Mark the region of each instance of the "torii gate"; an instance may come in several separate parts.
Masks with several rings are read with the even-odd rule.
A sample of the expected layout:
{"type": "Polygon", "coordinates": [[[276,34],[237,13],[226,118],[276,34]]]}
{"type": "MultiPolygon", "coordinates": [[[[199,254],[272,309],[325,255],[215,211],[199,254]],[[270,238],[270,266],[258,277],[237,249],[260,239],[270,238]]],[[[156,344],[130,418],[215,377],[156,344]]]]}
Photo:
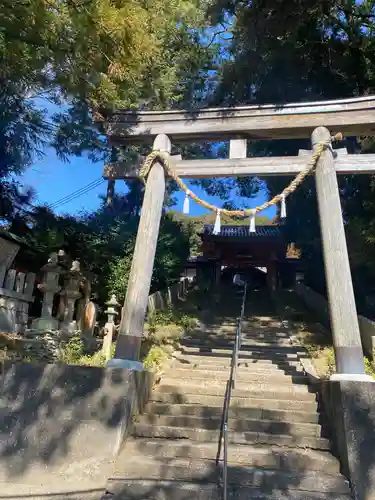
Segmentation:
{"type": "MultiPolygon", "coordinates": [[[[375,135],[375,96],[359,98],[283,105],[249,106],[188,111],[142,112],[117,110],[104,125],[109,139],[115,145],[120,143],[153,141],[153,150],[171,153],[171,141],[217,141],[230,140],[230,150],[229,159],[183,160],[179,157],[171,157],[175,171],[180,177],[203,178],[240,176],[297,175],[306,165],[306,156],[284,157],[247,158],[247,139],[287,139],[311,137],[313,151],[321,141],[330,141],[332,133],[341,132],[348,136],[375,135]]],[[[375,173],[375,155],[358,155],[336,154],[331,148],[326,148],[318,161],[315,174],[330,313],[337,367],[337,374],[332,377],[337,380],[372,380],[365,374],[363,354],[354,296],[337,180],[337,174],[363,173],[375,173]]],[[[138,361],[165,191],[165,172],[160,162],[155,161],[148,177],[120,329],[115,358],[132,361],[138,361]]],[[[137,178],[142,158],[133,165],[116,163],[105,166],[104,175],[109,181],[109,189],[113,188],[114,179],[137,178]]]]}

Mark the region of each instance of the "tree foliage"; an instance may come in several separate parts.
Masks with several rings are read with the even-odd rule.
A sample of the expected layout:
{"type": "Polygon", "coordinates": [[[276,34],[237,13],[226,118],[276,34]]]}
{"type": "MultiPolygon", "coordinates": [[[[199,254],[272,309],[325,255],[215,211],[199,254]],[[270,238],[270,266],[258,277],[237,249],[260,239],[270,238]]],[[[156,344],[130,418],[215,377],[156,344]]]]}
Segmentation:
{"type": "MultiPolygon", "coordinates": [[[[232,0],[216,0],[211,7],[210,14],[213,23],[222,23],[229,19],[228,31],[232,34],[218,72],[218,81],[215,91],[211,96],[211,103],[231,105],[258,103],[282,103],[358,96],[375,93],[375,36],[375,6],[373,1],[337,0],[255,0],[251,2],[232,0]]],[[[370,295],[374,295],[374,272],[370,256],[374,253],[374,227],[373,178],[369,176],[348,176],[340,179],[340,186],[345,223],[357,298],[362,308],[370,295]]],[[[324,291],[324,278],[314,182],[310,178],[288,201],[288,216],[285,229],[290,239],[301,246],[308,279],[313,286],[320,291],[324,291]]],[[[296,155],[299,148],[309,148],[309,141],[258,141],[249,143],[250,153],[256,155],[296,155]]],[[[358,138],[347,138],[344,144],[350,152],[367,152],[373,146],[371,141],[358,138]]],[[[271,195],[279,192],[291,179],[267,179],[267,185],[271,195]]]]}
{"type": "MultiPolygon", "coordinates": [[[[52,144],[61,158],[68,159],[69,155],[87,152],[93,160],[109,158],[111,151],[95,123],[95,118],[117,106],[124,107],[162,108],[179,106],[204,85],[204,75],[209,71],[214,47],[207,49],[200,43],[200,34],[204,28],[204,3],[193,0],[24,0],[15,2],[4,0],[0,6],[0,102],[1,218],[8,220],[15,216],[13,206],[17,207],[25,201],[18,186],[12,179],[12,175],[23,171],[47,145],[52,144]]],[[[28,201],[31,193],[25,193],[28,201]]]]}
{"type": "Polygon", "coordinates": [[[32,95],[42,92],[49,92],[56,97],[75,98],[92,106],[138,106],[142,99],[169,106],[180,98],[184,83],[181,77],[188,71],[202,72],[203,60],[196,61],[200,56],[195,33],[202,25],[202,12],[195,0],[115,0],[34,0],[15,2],[4,0],[0,7],[1,30],[0,49],[2,64],[0,75],[2,80],[14,82],[32,95]]]}

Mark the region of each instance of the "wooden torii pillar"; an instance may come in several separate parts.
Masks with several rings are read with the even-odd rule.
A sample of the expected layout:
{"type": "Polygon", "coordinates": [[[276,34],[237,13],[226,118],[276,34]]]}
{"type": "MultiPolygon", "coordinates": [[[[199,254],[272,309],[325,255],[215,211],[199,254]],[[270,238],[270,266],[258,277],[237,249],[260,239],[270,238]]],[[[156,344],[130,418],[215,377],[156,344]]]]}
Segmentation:
{"type": "MultiPolygon", "coordinates": [[[[157,137],[153,148],[170,152],[170,142],[163,133],[172,140],[183,141],[232,140],[230,159],[210,160],[177,160],[173,162],[176,173],[181,177],[203,178],[258,175],[295,175],[306,166],[307,157],[290,157],[246,158],[245,137],[274,139],[291,138],[308,138],[312,132],[312,147],[330,138],[330,133],[339,132],[349,135],[375,135],[375,96],[368,97],[311,103],[290,104],[282,107],[270,106],[244,106],[239,108],[195,110],[191,112],[168,111],[159,113],[149,112],[117,111],[106,125],[108,136],[114,143],[128,141],[138,142],[157,137]]],[[[345,380],[373,380],[365,374],[364,361],[355,303],[337,181],[336,173],[373,173],[375,169],[375,155],[343,155],[335,159],[329,147],[320,157],[315,174],[318,199],[324,258],[332,328],[337,365],[337,373],[333,378],[345,380]]],[[[160,164],[155,163],[148,179],[119,336],[115,357],[125,360],[138,360],[141,339],[152,272],[165,188],[164,172],[160,164]]],[[[116,163],[105,166],[104,177],[111,180],[136,177],[138,166],[116,163]]]]}
{"type": "MultiPolygon", "coordinates": [[[[140,350],[147,307],[159,230],[165,193],[165,175],[163,167],[159,162],[155,162],[150,172],[147,180],[132,263],[127,290],[116,347],[115,358],[134,361],[139,361],[140,350]]],[[[153,149],[168,153],[171,153],[171,143],[167,135],[159,134],[153,144],[153,149]]]]}
{"type": "MultiPolygon", "coordinates": [[[[340,379],[344,373],[345,379],[350,374],[351,378],[362,379],[372,378],[365,375],[364,359],[353,288],[348,254],[341,207],[340,198],[332,147],[323,152],[319,159],[315,174],[316,185],[326,279],[328,294],[332,333],[334,342],[337,374],[331,378],[340,379]]],[[[321,141],[331,141],[331,135],[328,129],[323,126],[315,129],[312,135],[312,146],[314,150],[321,141]]]]}

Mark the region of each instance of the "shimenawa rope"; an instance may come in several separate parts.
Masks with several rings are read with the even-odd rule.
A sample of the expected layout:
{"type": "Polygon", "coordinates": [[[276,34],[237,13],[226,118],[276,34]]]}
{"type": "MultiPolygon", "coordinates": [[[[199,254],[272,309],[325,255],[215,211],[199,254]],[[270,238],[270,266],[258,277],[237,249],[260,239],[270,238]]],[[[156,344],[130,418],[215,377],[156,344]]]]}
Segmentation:
{"type": "Polygon", "coordinates": [[[270,200],[256,207],[242,210],[229,210],[217,207],[203,200],[193,193],[179,177],[174,171],[169,160],[169,154],[161,151],[155,150],[148,155],[140,171],[139,177],[146,183],[147,177],[155,161],[159,160],[165,171],[166,175],[174,179],[186,195],[205,208],[218,214],[226,215],[233,218],[237,217],[252,216],[280,202],[285,203],[285,199],[297,189],[300,184],[305,180],[305,178],[315,170],[318,160],[325,149],[331,147],[331,141],[340,141],[343,137],[341,132],[331,137],[331,139],[317,144],[316,148],[306,166],[290,183],[282,192],[275,196],[270,200]]]}

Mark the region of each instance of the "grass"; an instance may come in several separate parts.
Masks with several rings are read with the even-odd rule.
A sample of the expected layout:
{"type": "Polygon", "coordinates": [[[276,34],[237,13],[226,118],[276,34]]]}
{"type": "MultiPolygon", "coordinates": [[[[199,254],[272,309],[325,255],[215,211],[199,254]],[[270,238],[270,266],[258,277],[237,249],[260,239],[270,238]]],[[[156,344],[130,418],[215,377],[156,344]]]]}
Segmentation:
{"type": "Polygon", "coordinates": [[[179,346],[179,342],[183,334],[194,328],[198,322],[197,317],[190,313],[195,310],[192,301],[194,296],[190,296],[190,300],[180,301],[179,307],[169,309],[165,311],[159,311],[149,315],[145,328],[146,335],[142,341],[141,352],[141,359],[145,367],[149,370],[159,373],[163,370],[163,366],[179,346]]]}
{"type": "MultiPolygon", "coordinates": [[[[322,378],[329,378],[336,370],[335,357],[331,332],[317,321],[312,312],[307,309],[302,300],[295,291],[279,291],[276,297],[277,307],[281,312],[282,317],[288,321],[292,330],[293,334],[308,352],[311,358],[318,375],[322,378]]],[[[366,372],[375,378],[375,361],[372,361],[365,357],[365,366],[366,372]]]]}
{"type": "MultiPolygon", "coordinates": [[[[86,345],[83,339],[78,336],[74,336],[61,347],[61,351],[59,361],[63,363],[72,365],[89,366],[104,367],[106,364],[106,360],[104,355],[101,350],[93,352],[88,352],[86,345]]],[[[111,350],[112,357],[114,356],[115,344],[113,344],[111,350]]]]}

